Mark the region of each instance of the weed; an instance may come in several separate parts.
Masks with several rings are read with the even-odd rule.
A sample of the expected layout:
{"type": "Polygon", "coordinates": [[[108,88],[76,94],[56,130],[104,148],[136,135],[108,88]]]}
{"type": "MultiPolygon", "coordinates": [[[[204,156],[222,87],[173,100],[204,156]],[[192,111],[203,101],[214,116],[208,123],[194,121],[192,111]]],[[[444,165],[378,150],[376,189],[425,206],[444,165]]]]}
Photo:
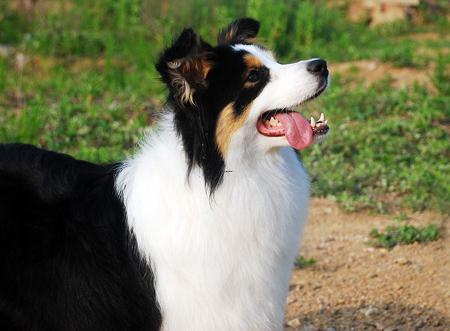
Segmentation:
{"type": "Polygon", "coordinates": [[[438,240],[441,235],[441,231],[438,225],[432,224],[422,227],[418,227],[408,224],[404,224],[400,225],[387,226],[385,230],[381,232],[377,229],[372,229],[369,235],[371,239],[368,243],[375,247],[380,247],[390,249],[398,245],[404,244],[423,243],[438,240]]]}
{"type": "Polygon", "coordinates": [[[294,263],[295,267],[302,269],[313,266],[314,265],[317,263],[316,259],[312,258],[307,258],[303,256],[298,256],[295,261],[294,263]]]}
{"type": "Polygon", "coordinates": [[[426,59],[422,57],[417,55],[415,51],[416,46],[414,42],[408,41],[404,41],[393,47],[388,49],[388,48],[383,49],[380,53],[380,59],[386,62],[390,62],[399,67],[423,67],[426,63],[426,59]]]}
{"type": "Polygon", "coordinates": [[[398,215],[394,217],[394,220],[397,222],[402,222],[409,221],[410,219],[410,217],[403,211],[401,211],[398,215]]]}

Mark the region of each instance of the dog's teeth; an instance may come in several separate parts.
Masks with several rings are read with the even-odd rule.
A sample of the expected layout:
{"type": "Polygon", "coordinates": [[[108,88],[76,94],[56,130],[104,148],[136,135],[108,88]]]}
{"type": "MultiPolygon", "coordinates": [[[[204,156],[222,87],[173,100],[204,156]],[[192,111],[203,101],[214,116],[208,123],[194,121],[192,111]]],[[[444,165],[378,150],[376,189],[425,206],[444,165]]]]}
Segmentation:
{"type": "Polygon", "coordinates": [[[282,125],[282,123],[278,121],[276,125],[277,127],[281,127],[282,125]]]}
{"type": "Polygon", "coordinates": [[[314,118],[312,116],[311,119],[310,123],[312,127],[315,127],[316,126],[316,122],[314,118]]]}
{"type": "Polygon", "coordinates": [[[325,120],[324,115],[322,112],[319,119],[319,121],[323,122],[325,120]]]}
{"type": "Polygon", "coordinates": [[[270,122],[269,122],[271,126],[277,126],[278,121],[273,117],[271,117],[270,122]]]}

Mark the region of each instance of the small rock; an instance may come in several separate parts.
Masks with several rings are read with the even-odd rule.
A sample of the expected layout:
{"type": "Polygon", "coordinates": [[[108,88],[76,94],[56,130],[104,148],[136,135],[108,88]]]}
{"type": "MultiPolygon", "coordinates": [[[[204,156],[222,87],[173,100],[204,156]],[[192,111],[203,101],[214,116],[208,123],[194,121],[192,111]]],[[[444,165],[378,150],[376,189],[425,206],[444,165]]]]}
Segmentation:
{"type": "Polygon", "coordinates": [[[336,331],[336,329],[332,327],[328,328],[326,328],[325,331],[336,331]]]}
{"type": "Polygon", "coordinates": [[[401,257],[395,260],[396,265],[397,264],[402,265],[410,265],[411,263],[412,262],[407,259],[403,257],[401,257]]]}
{"type": "Polygon", "coordinates": [[[293,296],[288,296],[287,300],[287,304],[290,304],[295,302],[298,300],[293,296]]]}
{"type": "Polygon", "coordinates": [[[331,242],[335,241],[335,238],[331,236],[327,236],[329,237],[325,238],[324,242],[331,242]]]}
{"type": "Polygon", "coordinates": [[[378,274],[376,273],[371,273],[370,275],[369,273],[369,278],[377,278],[378,276],[378,274]]]}
{"type": "Polygon", "coordinates": [[[306,331],[318,331],[319,329],[312,325],[306,325],[308,326],[304,326],[303,330],[306,331]]]}
{"type": "Polygon", "coordinates": [[[403,289],[403,285],[402,285],[398,283],[394,283],[393,287],[395,291],[396,290],[398,291],[402,289],[403,289]]]}
{"type": "Polygon", "coordinates": [[[377,308],[372,306],[373,305],[370,305],[366,308],[364,308],[360,310],[363,314],[367,317],[371,316],[377,313],[378,311],[378,309],[377,308]]]}
{"type": "Polygon", "coordinates": [[[336,301],[338,302],[336,303],[341,305],[345,303],[345,300],[342,298],[340,298],[336,301]]]}
{"type": "Polygon", "coordinates": [[[297,318],[295,318],[287,322],[287,325],[293,328],[299,327],[301,324],[300,320],[297,318]]]}
{"type": "Polygon", "coordinates": [[[325,214],[331,214],[332,212],[332,208],[328,207],[324,207],[323,210],[325,214]]]}

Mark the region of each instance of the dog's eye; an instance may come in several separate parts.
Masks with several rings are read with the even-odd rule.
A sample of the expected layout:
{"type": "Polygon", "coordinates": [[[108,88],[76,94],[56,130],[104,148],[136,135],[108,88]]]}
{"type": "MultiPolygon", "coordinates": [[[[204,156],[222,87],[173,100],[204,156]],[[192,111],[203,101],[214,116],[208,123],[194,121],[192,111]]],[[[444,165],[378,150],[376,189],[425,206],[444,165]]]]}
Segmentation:
{"type": "Polygon", "coordinates": [[[257,69],[253,69],[248,73],[247,80],[248,81],[253,83],[256,82],[260,79],[260,71],[257,69]]]}

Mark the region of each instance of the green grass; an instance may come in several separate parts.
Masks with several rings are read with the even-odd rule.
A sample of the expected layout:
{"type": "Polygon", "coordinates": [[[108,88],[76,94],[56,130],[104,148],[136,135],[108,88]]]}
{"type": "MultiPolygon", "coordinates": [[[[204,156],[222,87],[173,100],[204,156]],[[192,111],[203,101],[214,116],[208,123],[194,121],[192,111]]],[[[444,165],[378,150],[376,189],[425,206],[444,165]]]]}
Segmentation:
{"type": "Polygon", "coordinates": [[[317,263],[317,260],[313,258],[307,258],[303,256],[298,256],[295,261],[294,264],[296,268],[302,269],[313,266],[314,265],[317,263]]]}
{"type": "Polygon", "coordinates": [[[416,243],[424,243],[438,240],[441,235],[440,227],[434,224],[421,227],[417,227],[406,223],[406,224],[388,226],[381,232],[377,229],[372,229],[369,235],[371,239],[369,242],[370,245],[376,247],[390,249],[398,245],[406,245],[416,243]]]}
{"type": "Polygon", "coordinates": [[[281,62],[317,56],[333,62],[367,59],[378,59],[399,67],[412,67],[428,71],[437,90],[433,95],[423,86],[400,90],[389,88],[389,78],[368,87],[350,88],[351,77],[333,77],[333,83],[327,95],[303,111],[307,114],[324,111],[330,120],[332,134],[325,143],[302,152],[302,157],[313,180],[313,194],[336,199],[347,211],[369,208],[384,212],[404,206],[417,210],[432,209],[449,212],[450,187],[448,183],[450,147],[449,139],[450,103],[448,40],[415,40],[409,37],[414,32],[434,32],[444,37],[449,26],[447,21],[435,15],[423,26],[400,23],[373,29],[359,23],[350,23],[345,18],[343,8],[327,8],[324,1],[258,0],[239,1],[229,0],[213,1],[191,0],[182,2],[151,0],[80,0],[71,2],[71,8],[53,10],[47,15],[24,15],[8,9],[7,2],[0,2],[0,43],[13,49],[8,57],[0,56],[0,141],[31,143],[93,161],[106,162],[121,159],[128,155],[150,124],[149,113],[160,108],[166,94],[153,65],[157,55],[184,26],[194,26],[207,41],[214,42],[217,31],[238,16],[253,16],[261,21],[260,40],[275,50],[281,62]],[[15,58],[20,53],[25,54],[27,60],[22,71],[17,68],[15,58]],[[426,49],[425,54],[416,51],[426,49]]]}
{"type": "MultiPolygon", "coordinates": [[[[332,133],[327,141],[302,153],[304,162],[311,173],[313,181],[313,192],[317,195],[336,199],[349,211],[365,208],[371,208],[383,212],[389,212],[396,203],[415,210],[434,209],[449,213],[450,186],[448,179],[450,172],[450,138],[443,124],[449,121],[449,97],[444,95],[433,96],[423,87],[402,90],[388,89],[383,81],[369,88],[343,89],[335,85],[324,99],[312,107],[311,112],[324,111],[332,124],[332,133]]],[[[449,83],[441,80],[442,86],[449,83]]]]}

